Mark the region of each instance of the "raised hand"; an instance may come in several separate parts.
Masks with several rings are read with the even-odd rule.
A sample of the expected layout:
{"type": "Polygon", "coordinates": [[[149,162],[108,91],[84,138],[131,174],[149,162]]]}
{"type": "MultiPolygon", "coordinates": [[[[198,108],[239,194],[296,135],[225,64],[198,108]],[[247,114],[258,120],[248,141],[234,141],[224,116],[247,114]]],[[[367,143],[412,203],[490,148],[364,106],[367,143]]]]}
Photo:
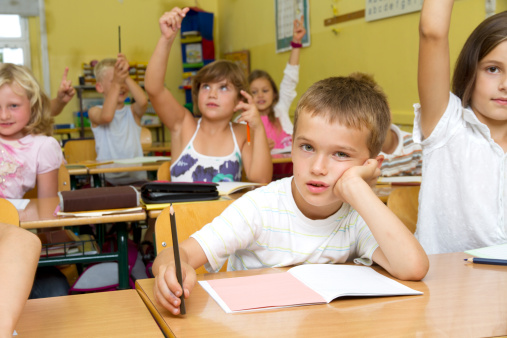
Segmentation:
{"type": "Polygon", "coordinates": [[[303,38],[306,34],[306,30],[304,26],[304,15],[303,17],[302,15],[300,20],[296,19],[294,20],[293,35],[293,39],[292,41],[296,43],[301,43],[303,38]]]}
{"type": "Polygon", "coordinates": [[[178,31],[181,27],[181,23],[186,14],[190,9],[187,7],[182,9],[175,7],[169,12],[165,12],[159,20],[159,24],[162,35],[164,37],[168,40],[173,40],[176,36],[178,31]]]}
{"type": "Polygon", "coordinates": [[[114,72],[113,81],[119,83],[123,84],[129,75],[129,64],[125,56],[125,55],[120,53],[118,55],[114,70],[114,72]]]}
{"type": "Polygon", "coordinates": [[[68,73],[69,69],[70,68],[66,67],[57,93],[57,99],[63,103],[68,103],[72,98],[75,94],[75,89],[72,87],[71,80],[68,80],[68,73]]]}

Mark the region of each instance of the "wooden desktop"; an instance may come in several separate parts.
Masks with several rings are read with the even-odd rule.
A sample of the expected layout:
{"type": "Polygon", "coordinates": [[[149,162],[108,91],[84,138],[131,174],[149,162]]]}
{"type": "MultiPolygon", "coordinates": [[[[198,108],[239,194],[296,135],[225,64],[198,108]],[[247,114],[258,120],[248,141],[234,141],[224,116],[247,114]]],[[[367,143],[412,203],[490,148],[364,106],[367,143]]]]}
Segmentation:
{"type": "MultiPolygon", "coordinates": [[[[313,336],[319,337],[330,336],[470,336],[477,337],[507,335],[507,266],[475,265],[463,262],[467,255],[463,253],[430,255],[430,270],[422,282],[401,281],[401,283],[425,293],[421,296],[369,297],[352,297],[340,298],[326,305],[314,305],[230,314],[226,314],[206,292],[197,283],[186,303],[186,316],[174,316],[155,302],[153,296],[154,279],[137,280],[136,287],[140,295],[166,335],[177,337],[191,337],[205,335],[225,337],[274,336],[300,337],[313,336]]],[[[246,271],[199,275],[198,279],[211,279],[233,277],[264,273],[276,273],[286,269],[263,269],[246,271]]],[[[388,275],[382,268],[377,266],[373,268],[382,274],[388,275]]]]}
{"type": "Polygon", "coordinates": [[[87,337],[163,337],[162,333],[135,290],[124,290],[95,293],[28,300],[16,326],[16,332],[21,337],[87,337]]]}

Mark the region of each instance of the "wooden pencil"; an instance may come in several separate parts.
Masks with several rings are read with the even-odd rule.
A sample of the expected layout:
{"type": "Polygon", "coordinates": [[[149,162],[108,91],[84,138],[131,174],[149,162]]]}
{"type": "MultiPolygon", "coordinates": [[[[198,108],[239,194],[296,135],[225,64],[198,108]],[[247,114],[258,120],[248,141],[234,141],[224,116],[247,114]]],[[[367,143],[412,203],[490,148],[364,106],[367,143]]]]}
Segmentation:
{"type": "Polygon", "coordinates": [[[177,235],[177,229],[176,225],[175,212],[171,202],[170,209],[170,218],[172,237],[174,257],[175,262],[177,279],[182,289],[182,294],[180,297],[181,302],[180,309],[180,314],[186,314],[184,299],[184,294],[182,277],[182,273],[180,257],[179,252],[179,245],[177,235]]]}

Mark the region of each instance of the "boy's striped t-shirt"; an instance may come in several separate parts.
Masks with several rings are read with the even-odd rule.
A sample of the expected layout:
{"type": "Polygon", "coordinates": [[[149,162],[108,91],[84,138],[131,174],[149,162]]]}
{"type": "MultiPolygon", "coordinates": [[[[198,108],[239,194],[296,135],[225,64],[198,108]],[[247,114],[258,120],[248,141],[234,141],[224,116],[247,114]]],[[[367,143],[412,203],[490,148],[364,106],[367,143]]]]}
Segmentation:
{"type": "Polygon", "coordinates": [[[292,196],[291,187],[292,176],[269,184],[248,193],[233,203],[220,216],[191,236],[199,242],[207,257],[209,263],[205,266],[208,271],[218,271],[228,258],[228,270],[241,270],[266,267],[277,267],[308,263],[343,263],[351,260],[370,266],[372,254],[378,246],[366,223],[351,206],[345,203],[334,215],[322,220],[312,220],[304,216],[298,209],[292,196]]]}

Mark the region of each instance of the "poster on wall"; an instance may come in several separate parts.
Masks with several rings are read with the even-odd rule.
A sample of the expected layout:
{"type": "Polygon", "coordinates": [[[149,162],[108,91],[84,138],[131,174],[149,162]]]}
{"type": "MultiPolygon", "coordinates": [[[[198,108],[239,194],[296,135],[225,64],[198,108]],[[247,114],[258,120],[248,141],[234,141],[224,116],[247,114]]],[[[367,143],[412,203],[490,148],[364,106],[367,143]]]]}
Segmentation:
{"type": "Polygon", "coordinates": [[[276,51],[277,53],[291,50],[290,42],[291,42],[293,34],[293,23],[295,19],[301,19],[301,16],[304,16],[304,25],[306,30],[306,34],[302,41],[303,46],[306,47],[310,45],[310,36],[309,13],[309,0],[275,0],[275,10],[276,32],[276,51]]]}
{"type": "Polygon", "coordinates": [[[423,0],[366,0],[365,9],[365,21],[372,21],[405,14],[421,10],[423,2],[423,0]]]}
{"type": "Polygon", "coordinates": [[[237,64],[241,69],[244,72],[246,79],[250,73],[250,60],[249,51],[247,50],[243,50],[241,51],[233,52],[224,54],[224,59],[229,60],[237,64]]]}

